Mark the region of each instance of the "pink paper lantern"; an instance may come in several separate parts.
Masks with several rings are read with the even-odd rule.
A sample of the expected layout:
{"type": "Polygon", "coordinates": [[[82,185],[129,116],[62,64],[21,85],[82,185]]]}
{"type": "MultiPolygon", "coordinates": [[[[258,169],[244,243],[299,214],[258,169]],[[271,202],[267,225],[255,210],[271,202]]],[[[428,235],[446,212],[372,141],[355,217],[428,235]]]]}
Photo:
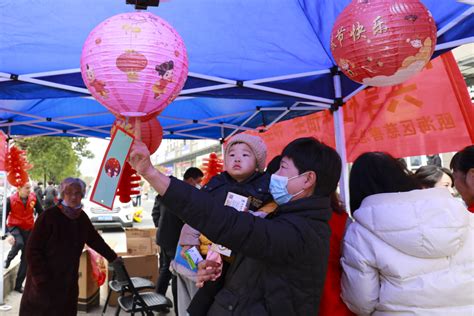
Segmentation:
{"type": "Polygon", "coordinates": [[[135,12],[116,15],[104,21],[92,30],[85,42],[81,57],[81,71],[84,82],[91,93],[98,101],[116,115],[132,117],[154,117],[176,98],[182,89],[186,80],[188,71],[188,60],[184,44],[178,33],[165,21],[159,17],[149,12],[135,12]]]}
{"type": "Polygon", "coordinates": [[[435,22],[431,14],[419,0],[353,0],[338,17],[333,27],[331,35],[331,51],[336,62],[342,71],[351,79],[357,82],[372,86],[389,86],[401,83],[420,71],[430,60],[436,45],[436,27],[435,22]]]}

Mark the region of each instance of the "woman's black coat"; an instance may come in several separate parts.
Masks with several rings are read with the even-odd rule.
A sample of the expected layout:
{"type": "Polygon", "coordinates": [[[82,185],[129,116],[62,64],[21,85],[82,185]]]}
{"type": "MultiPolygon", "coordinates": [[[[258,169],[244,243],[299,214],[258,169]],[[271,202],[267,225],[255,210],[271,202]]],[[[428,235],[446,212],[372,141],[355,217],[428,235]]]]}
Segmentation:
{"type": "Polygon", "coordinates": [[[273,213],[264,219],[240,212],[216,202],[211,196],[171,177],[171,183],[162,201],[174,212],[187,223],[204,234],[211,240],[229,248],[239,254],[226,275],[225,286],[216,296],[208,315],[317,315],[321,293],[326,273],[329,250],[330,227],[327,223],[331,215],[330,199],[326,197],[310,197],[297,200],[281,206],[273,213]]]}

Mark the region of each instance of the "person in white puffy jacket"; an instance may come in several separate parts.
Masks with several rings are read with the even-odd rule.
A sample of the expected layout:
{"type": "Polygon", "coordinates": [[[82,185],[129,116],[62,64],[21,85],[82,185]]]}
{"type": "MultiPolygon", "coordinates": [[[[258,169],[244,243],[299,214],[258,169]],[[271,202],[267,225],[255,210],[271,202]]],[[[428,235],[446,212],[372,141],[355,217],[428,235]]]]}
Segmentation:
{"type": "Polygon", "coordinates": [[[473,215],[469,213],[461,202],[453,198],[446,188],[438,188],[419,190],[416,181],[397,160],[385,153],[367,153],[362,155],[354,162],[350,177],[351,207],[355,221],[349,225],[343,242],[343,254],[341,261],[343,267],[342,286],[342,299],[353,312],[360,315],[474,315],[474,249],[473,234],[474,226],[473,215]]]}

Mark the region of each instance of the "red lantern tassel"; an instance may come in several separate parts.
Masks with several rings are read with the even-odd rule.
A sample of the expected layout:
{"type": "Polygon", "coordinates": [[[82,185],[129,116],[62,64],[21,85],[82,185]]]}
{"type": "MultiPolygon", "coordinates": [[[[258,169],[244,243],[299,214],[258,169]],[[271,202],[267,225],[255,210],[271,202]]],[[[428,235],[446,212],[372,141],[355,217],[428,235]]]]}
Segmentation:
{"type": "Polygon", "coordinates": [[[18,187],[22,187],[27,183],[29,179],[28,175],[26,171],[32,168],[32,167],[28,162],[25,156],[26,152],[21,150],[14,146],[12,146],[8,151],[6,157],[5,164],[5,168],[7,172],[7,179],[9,183],[13,186],[18,187]]]}
{"type": "Polygon", "coordinates": [[[213,152],[209,156],[209,158],[204,158],[205,162],[203,165],[204,177],[202,181],[202,185],[204,185],[208,183],[212,177],[213,177],[223,171],[223,163],[222,159],[218,158],[217,154],[213,152]]]}
{"type": "Polygon", "coordinates": [[[136,172],[127,161],[124,165],[123,172],[122,176],[118,185],[117,192],[120,202],[127,203],[131,201],[131,196],[139,193],[140,191],[133,189],[139,187],[139,181],[142,179],[136,173],[136,172]]]}

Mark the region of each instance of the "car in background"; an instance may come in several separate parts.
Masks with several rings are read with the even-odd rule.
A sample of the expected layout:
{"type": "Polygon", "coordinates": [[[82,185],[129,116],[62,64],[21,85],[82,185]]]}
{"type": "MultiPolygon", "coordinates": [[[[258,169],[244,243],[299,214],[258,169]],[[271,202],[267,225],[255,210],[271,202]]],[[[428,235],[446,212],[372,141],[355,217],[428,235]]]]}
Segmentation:
{"type": "Polygon", "coordinates": [[[91,201],[90,200],[91,190],[88,191],[83,201],[84,206],[83,209],[90,219],[92,223],[96,229],[111,228],[116,228],[133,227],[133,215],[135,211],[131,201],[127,203],[120,202],[118,196],[115,198],[114,205],[112,210],[107,209],[104,207],[91,201]]]}

